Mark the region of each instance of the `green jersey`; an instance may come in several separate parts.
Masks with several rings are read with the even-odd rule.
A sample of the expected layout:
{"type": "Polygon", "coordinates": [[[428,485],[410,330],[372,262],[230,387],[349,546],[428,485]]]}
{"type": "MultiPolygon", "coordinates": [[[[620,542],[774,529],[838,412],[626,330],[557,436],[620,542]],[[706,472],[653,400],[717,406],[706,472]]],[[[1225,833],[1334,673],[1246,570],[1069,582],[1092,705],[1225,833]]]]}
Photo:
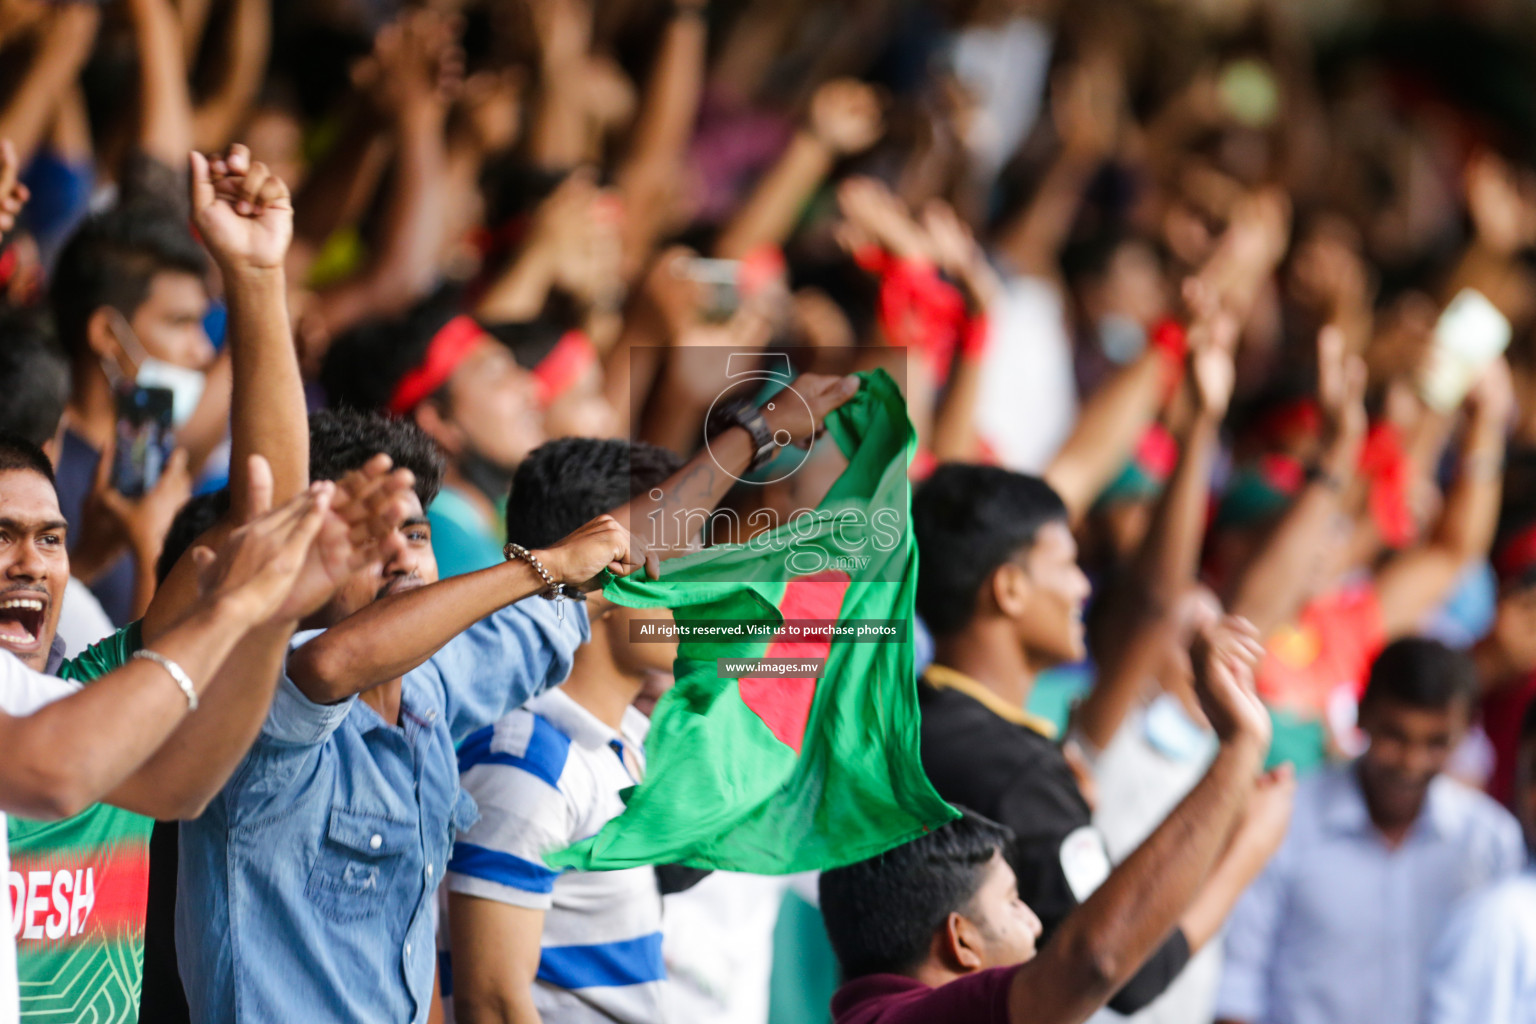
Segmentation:
{"type": "MultiPolygon", "coordinates": [[[[8,826],[11,861],[8,882],[16,944],[21,1020],[38,1024],[131,1024],[138,1021],[152,819],[100,803],[68,819],[41,823],[10,816],[8,826]]],[[[124,664],[141,644],[140,626],[135,622],[61,666],[60,677],[86,683],[124,664]]]]}

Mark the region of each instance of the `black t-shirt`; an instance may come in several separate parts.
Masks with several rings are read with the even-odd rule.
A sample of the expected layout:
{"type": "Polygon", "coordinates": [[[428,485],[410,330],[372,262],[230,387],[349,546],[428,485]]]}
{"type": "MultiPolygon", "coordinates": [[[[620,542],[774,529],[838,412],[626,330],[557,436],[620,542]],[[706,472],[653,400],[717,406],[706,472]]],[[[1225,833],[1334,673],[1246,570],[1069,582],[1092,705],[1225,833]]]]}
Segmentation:
{"type": "MultiPolygon", "coordinates": [[[[977,700],[956,689],[935,687],[924,681],[919,684],[922,764],[939,795],[1011,828],[1015,837],[1006,856],[1017,877],[1020,895],[1044,925],[1043,943],[1080,903],[1073,881],[1084,898],[1103,872],[1094,865],[1108,863],[1101,839],[1093,829],[1090,809],[1058,744],[1036,730],[998,715],[977,700]]],[[[1121,1013],[1136,1012],[1162,993],[1190,959],[1189,945],[1178,928],[1108,1005],[1121,1013]]]]}

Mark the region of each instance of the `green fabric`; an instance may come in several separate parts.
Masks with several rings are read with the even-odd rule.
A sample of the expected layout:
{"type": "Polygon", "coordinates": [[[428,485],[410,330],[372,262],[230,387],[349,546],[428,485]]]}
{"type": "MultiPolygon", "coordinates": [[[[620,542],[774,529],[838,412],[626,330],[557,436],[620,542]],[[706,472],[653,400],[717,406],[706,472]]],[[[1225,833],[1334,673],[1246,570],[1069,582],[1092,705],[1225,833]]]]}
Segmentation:
{"type": "MultiPolygon", "coordinates": [[[[659,702],[647,743],[648,775],[628,796],[627,810],[595,836],[547,859],[555,866],[608,870],[664,862],[765,875],[834,868],[884,852],[958,816],[935,792],[922,769],[911,636],[901,643],[831,643],[823,676],[815,686],[798,755],[743,699],[738,679],[717,679],[717,658],[762,658],[770,640],[681,641],[674,669],[677,685],[659,702]]],[[[816,511],[742,545],[722,545],[667,562],[659,582],[638,574],[608,583],[604,594],[622,606],[671,607],[680,626],[703,620],[749,621],[777,627],[787,580],[807,577],[830,563],[846,567],[850,583],[828,618],[899,620],[910,629],[916,580],[916,551],[909,529],[891,530],[877,538],[882,510],[895,510],[896,525],[904,528],[911,505],[906,473],[914,439],[897,386],[883,370],[867,373],[855,398],[827,417],[827,429],[850,462],[816,511]],[[866,562],[837,561],[867,555],[866,562]]]]}
{"type": "MultiPolygon", "coordinates": [[[[12,863],[11,900],[22,907],[16,951],[22,1020],[39,1024],[75,1024],[78,1020],[104,1024],[132,1024],[139,1019],[149,848],[153,819],[98,803],[69,819],[42,823],[10,816],[8,834],[12,863]]],[[[60,677],[86,683],[124,664],[142,644],[139,624],[134,622],[61,666],[60,677]]]]}

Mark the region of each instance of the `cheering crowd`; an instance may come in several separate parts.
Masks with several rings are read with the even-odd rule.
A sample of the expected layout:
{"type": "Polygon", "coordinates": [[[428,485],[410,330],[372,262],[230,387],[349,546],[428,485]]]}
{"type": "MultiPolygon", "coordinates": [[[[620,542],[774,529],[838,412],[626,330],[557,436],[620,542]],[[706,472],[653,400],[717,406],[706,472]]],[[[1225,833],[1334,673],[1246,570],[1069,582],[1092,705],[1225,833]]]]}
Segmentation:
{"type": "Polygon", "coordinates": [[[1519,4],[1098,0],[0,0],[0,849],[0,1023],[976,1024],[1536,1024],[1536,105],[1536,16],[1519,4]],[[734,589],[706,574],[720,564],[749,576],[777,639],[719,650],[647,632],[734,589]],[[810,533],[824,509],[872,511],[895,480],[887,558],[788,570],[764,553],[776,537],[844,555],[844,532],[810,533]],[[786,642],[790,620],[858,620],[871,594],[900,612],[865,638],[786,642]],[[724,656],[814,656],[826,677],[726,674],[724,656]],[[695,857],[618,855],[642,821],[656,850],[688,829],[695,857]],[[836,798],[856,768],[882,784],[891,808],[836,798]],[[712,730],[736,707],[734,740],[683,748],[679,729],[712,730]]]}

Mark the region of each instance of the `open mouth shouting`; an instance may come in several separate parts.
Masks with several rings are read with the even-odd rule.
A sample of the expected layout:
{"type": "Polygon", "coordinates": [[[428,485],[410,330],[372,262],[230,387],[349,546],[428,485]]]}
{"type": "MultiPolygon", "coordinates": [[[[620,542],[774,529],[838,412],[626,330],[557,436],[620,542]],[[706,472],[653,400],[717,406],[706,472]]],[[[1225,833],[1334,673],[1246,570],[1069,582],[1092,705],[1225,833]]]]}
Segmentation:
{"type": "Polygon", "coordinates": [[[40,650],[42,645],[41,639],[48,603],[48,596],[32,591],[13,591],[0,596],[0,645],[20,656],[31,655],[40,650]]]}

